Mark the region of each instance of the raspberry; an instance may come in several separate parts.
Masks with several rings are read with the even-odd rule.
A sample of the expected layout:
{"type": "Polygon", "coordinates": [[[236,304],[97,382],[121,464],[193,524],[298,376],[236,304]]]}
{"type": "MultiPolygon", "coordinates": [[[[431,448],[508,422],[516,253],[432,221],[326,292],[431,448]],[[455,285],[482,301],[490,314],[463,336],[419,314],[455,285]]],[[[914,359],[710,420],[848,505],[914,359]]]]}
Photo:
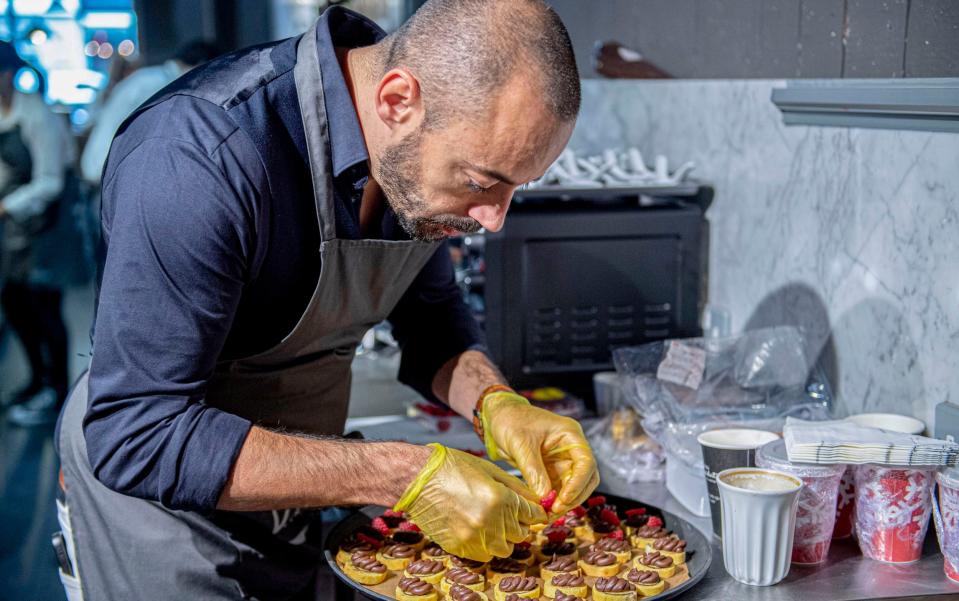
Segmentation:
{"type": "Polygon", "coordinates": [[[620,526],[620,520],[614,511],[609,509],[605,509],[600,512],[600,516],[601,520],[607,522],[616,526],[620,526]]]}
{"type": "Polygon", "coordinates": [[[377,517],[372,520],[370,526],[385,536],[388,536],[390,533],[390,528],[385,522],[382,517],[377,517]]]}
{"type": "Polygon", "coordinates": [[[647,522],[647,526],[654,527],[663,527],[664,523],[661,518],[655,516],[651,516],[647,522]]]}
{"type": "Polygon", "coordinates": [[[606,500],[605,496],[600,495],[589,498],[587,501],[587,505],[590,507],[593,507],[606,504],[606,500]]]}
{"type": "Polygon", "coordinates": [[[623,540],[624,539],[624,535],[622,530],[615,530],[606,537],[609,538],[615,539],[619,540],[623,540]]]}
{"type": "Polygon", "coordinates": [[[556,544],[564,542],[566,538],[567,533],[562,530],[549,531],[551,532],[546,533],[546,536],[549,542],[556,544]]]}
{"type": "Polygon", "coordinates": [[[361,533],[356,533],[354,537],[358,540],[369,544],[375,548],[382,548],[383,542],[365,534],[361,533]]]}
{"type": "Polygon", "coordinates": [[[646,508],[635,508],[624,511],[627,517],[632,517],[638,515],[646,515],[646,508]]]}
{"type": "Polygon", "coordinates": [[[565,517],[560,517],[551,524],[554,526],[564,526],[565,524],[565,517]]]}
{"type": "Polygon", "coordinates": [[[540,504],[547,513],[551,512],[553,505],[555,502],[558,494],[556,490],[551,490],[540,500],[540,504]]]}
{"type": "Polygon", "coordinates": [[[404,517],[404,512],[400,511],[386,510],[382,513],[384,517],[400,518],[404,517]]]}
{"type": "Polygon", "coordinates": [[[420,528],[412,522],[408,521],[404,521],[398,525],[397,529],[402,531],[420,532],[420,528]]]}
{"type": "Polygon", "coordinates": [[[581,506],[575,506],[568,512],[575,517],[580,518],[586,515],[587,512],[586,509],[581,506]]]}

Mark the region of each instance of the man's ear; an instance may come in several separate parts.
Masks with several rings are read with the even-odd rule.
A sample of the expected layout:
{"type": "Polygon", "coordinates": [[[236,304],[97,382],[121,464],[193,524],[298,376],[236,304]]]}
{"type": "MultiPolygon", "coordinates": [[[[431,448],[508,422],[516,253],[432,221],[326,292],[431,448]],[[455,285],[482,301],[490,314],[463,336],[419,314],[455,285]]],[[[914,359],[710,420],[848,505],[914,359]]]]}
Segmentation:
{"type": "Polygon", "coordinates": [[[375,109],[377,114],[386,126],[395,131],[400,130],[406,131],[418,128],[424,116],[424,106],[418,79],[407,69],[401,67],[390,70],[382,77],[376,89],[375,102],[375,109]]]}

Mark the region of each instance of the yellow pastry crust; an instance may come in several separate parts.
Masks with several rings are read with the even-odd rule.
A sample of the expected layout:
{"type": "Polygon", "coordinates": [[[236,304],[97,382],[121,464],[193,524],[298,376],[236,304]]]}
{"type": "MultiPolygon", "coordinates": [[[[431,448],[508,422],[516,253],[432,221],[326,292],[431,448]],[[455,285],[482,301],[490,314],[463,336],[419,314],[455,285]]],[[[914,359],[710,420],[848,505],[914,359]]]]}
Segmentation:
{"type": "Polygon", "coordinates": [[[389,570],[396,571],[403,571],[415,558],[415,556],[400,558],[387,556],[380,550],[376,555],[377,560],[384,564],[389,570]]]}
{"type": "Polygon", "coordinates": [[[521,592],[517,591],[510,593],[503,592],[498,585],[494,590],[494,597],[496,601],[504,601],[509,594],[516,594],[519,598],[528,599],[537,599],[542,595],[541,586],[538,585],[534,590],[521,592]]]}
{"type": "Polygon", "coordinates": [[[436,587],[444,577],[447,570],[445,569],[435,574],[415,574],[411,573],[407,570],[404,570],[403,575],[405,577],[411,577],[418,578],[436,587]]]}
{"type": "Polygon", "coordinates": [[[663,555],[669,557],[673,559],[674,565],[684,565],[686,560],[685,555],[685,551],[681,552],[661,550],[652,549],[657,551],[663,555]]]}
{"type": "Polygon", "coordinates": [[[585,575],[593,577],[609,577],[614,576],[621,570],[622,566],[621,564],[617,563],[607,566],[598,566],[586,563],[584,560],[579,560],[578,565],[579,567],[585,575]]]}
{"type": "MultiPolygon", "coordinates": [[[[480,582],[475,584],[460,584],[463,586],[477,592],[482,592],[485,590],[486,584],[485,578],[481,576],[480,582]]],[[[440,582],[440,589],[444,595],[448,595],[450,589],[454,583],[450,582],[445,576],[440,582]]]]}
{"type": "Polygon", "coordinates": [[[428,595],[409,595],[402,591],[398,585],[394,591],[397,601],[438,601],[438,594],[434,588],[428,595]]]}
{"type": "Polygon", "coordinates": [[[633,561],[633,567],[641,570],[657,572],[660,576],[664,580],[673,576],[676,571],[676,565],[674,564],[664,568],[658,568],[654,566],[650,566],[642,563],[643,555],[638,555],[633,561]]]}
{"type": "Polygon", "coordinates": [[[562,592],[568,595],[572,595],[586,599],[589,590],[585,584],[576,587],[564,586],[557,586],[552,584],[551,579],[544,582],[544,589],[543,594],[552,600],[556,595],[557,591],[562,592]]]}
{"type": "Polygon", "coordinates": [[[592,591],[592,597],[593,601],[637,601],[637,593],[634,591],[630,591],[615,593],[610,593],[598,591],[594,588],[592,591]]]}
{"type": "Polygon", "coordinates": [[[498,584],[503,578],[511,576],[526,576],[526,571],[525,569],[519,572],[500,572],[494,571],[490,568],[487,568],[486,577],[488,582],[494,585],[498,584]]]}
{"type": "Polygon", "coordinates": [[[653,596],[662,592],[665,590],[665,581],[661,580],[654,585],[643,585],[634,583],[637,593],[645,597],[653,596]]]}
{"type": "Polygon", "coordinates": [[[576,538],[584,542],[591,543],[595,541],[595,537],[593,533],[592,529],[587,523],[582,526],[573,527],[573,531],[576,538]]]}
{"type": "Polygon", "coordinates": [[[365,571],[359,569],[351,563],[347,562],[344,567],[345,574],[355,581],[365,585],[373,585],[383,583],[387,578],[390,572],[386,571],[381,573],[365,571]]]}
{"type": "Polygon", "coordinates": [[[579,568],[577,568],[568,572],[557,572],[550,570],[546,569],[541,566],[540,571],[540,575],[541,579],[545,582],[550,582],[554,576],[561,574],[572,573],[583,573],[579,568]]]}

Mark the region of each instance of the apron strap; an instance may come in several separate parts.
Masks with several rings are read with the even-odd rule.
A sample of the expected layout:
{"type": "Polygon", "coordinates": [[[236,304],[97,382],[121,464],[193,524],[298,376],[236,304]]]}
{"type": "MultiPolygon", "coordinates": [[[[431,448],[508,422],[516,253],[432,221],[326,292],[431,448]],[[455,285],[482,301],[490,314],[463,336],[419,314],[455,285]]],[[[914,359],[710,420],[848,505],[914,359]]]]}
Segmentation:
{"type": "Polygon", "coordinates": [[[328,241],[336,238],[335,223],[335,211],[333,205],[333,195],[328,193],[332,188],[332,182],[328,148],[328,125],[324,105],[324,97],[321,74],[318,61],[316,40],[318,19],[301,38],[297,47],[297,58],[293,73],[307,147],[313,190],[321,241],[328,241]]]}

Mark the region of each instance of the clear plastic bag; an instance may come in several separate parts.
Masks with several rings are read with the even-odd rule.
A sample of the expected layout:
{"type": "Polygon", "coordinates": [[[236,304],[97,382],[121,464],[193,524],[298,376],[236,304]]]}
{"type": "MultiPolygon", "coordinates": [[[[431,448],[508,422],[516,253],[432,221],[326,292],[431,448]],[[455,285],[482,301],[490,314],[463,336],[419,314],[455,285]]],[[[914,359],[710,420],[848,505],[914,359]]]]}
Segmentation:
{"type": "Polygon", "coordinates": [[[670,454],[693,468],[702,469],[702,456],[696,437],[704,431],[725,426],[737,426],[780,431],[787,416],[818,420],[830,418],[831,392],[823,370],[805,356],[803,335],[799,329],[789,325],[748,331],[738,336],[722,338],[694,338],[659,341],[640,346],[617,349],[613,353],[614,365],[623,378],[625,402],[643,416],[642,425],[645,431],[670,454]]]}
{"type": "Polygon", "coordinates": [[[640,421],[640,417],[633,408],[621,405],[592,425],[586,433],[597,458],[604,466],[628,483],[655,481],[664,479],[664,454],[662,448],[643,431],[640,421]]]}

